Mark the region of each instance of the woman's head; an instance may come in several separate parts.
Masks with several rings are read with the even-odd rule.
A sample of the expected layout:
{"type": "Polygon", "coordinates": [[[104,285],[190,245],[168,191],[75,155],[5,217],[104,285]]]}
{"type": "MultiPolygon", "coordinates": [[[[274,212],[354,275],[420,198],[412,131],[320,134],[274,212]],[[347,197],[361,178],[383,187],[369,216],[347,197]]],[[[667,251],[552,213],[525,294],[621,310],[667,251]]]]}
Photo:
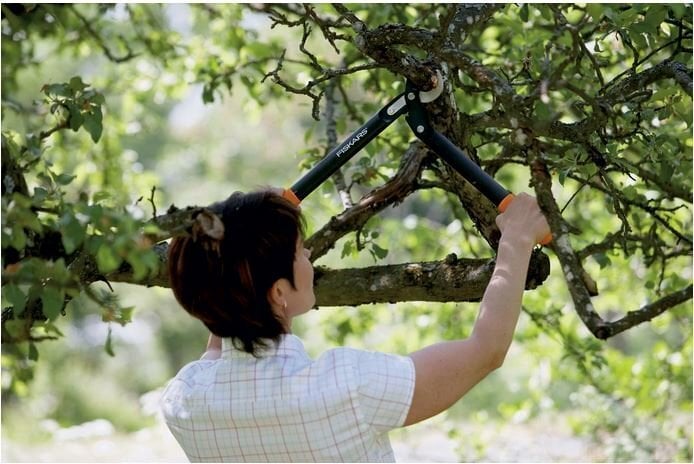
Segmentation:
{"type": "Polygon", "coordinates": [[[195,218],[191,236],[174,238],[170,244],[168,265],[171,286],[178,301],[189,313],[203,322],[212,333],[221,337],[231,337],[238,348],[255,354],[258,347],[264,346],[268,340],[278,340],[281,334],[287,332],[291,318],[310,309],[315,303],[313,292],[313,270],[303,246],[303,219],[298,208],[271,190],[243,194],[237,191],[225,201],[214,204],[195,218]]]}

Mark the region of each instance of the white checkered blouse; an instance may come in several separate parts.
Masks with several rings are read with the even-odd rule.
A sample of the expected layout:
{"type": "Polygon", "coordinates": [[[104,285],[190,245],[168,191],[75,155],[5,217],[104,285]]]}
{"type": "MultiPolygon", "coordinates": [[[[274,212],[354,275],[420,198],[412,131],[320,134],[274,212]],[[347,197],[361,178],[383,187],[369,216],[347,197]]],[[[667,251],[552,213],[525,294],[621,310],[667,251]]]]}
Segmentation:
{"type": "Polygon", "coordinates": [[[317,462],[394,462],[394,455],[387,434],[389,430],[403,425],[411,403],[414,390],[415,374],[413,362],[407,357],[343,348],[330,349],[315,361],[308,356],[300,339],[293,335],[284,335],[277,347],[268,348],[259,359],[233,348],[229,339],[224,339],[221,358],[216,360],[200,360],[186,365],[168,385],[162,397],[162,407],[167,425],[191,461],[198,462],[317,462]]]}

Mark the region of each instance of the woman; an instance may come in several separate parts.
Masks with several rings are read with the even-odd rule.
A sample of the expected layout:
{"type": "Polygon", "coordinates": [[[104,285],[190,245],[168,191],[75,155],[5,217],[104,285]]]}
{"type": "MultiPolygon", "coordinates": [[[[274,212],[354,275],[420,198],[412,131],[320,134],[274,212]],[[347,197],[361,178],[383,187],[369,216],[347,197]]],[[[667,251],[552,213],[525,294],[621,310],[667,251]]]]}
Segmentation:
{"type": "Polygon", "coordinates": [[[521,193],[496,221],[502,231],[494,273],[482,299],[479,316],[469,339],[442,342],[405,356],[341,348],[331,349],[315,360],[309,358],[300,339],[291,333],[292,319],[315,306],[310,251],[303,248],[303,221],[299,209],[272,190],[243,194],[237,193],[196,217],[191,236],[173,239],[169,251],[169,269],[172,288],[179,303],[212,331],[203,359],[186,365],[169,384],[161,399],[166,423],[192,462],[267,461],[393,462],[395,458],[386,432],[394,428],[413,424],[443,412],[492,371],[501,366],[512,339],[519,313],[529,259],[534,245],[550,231],[533,197],[521,193]]]}

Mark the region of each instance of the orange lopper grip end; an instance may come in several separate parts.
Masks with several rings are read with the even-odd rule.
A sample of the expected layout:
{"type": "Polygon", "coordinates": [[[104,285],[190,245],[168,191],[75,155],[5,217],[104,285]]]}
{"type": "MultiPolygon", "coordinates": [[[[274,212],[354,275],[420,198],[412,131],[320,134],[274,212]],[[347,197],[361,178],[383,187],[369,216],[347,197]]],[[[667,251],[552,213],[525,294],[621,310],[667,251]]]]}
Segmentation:
{"type": "Polygon", "coordinates": [[[500,213],[502,213],[506,210],[513,200],[515,196],[511,193],[510,193],[505,197],[504,197],[497,207],[500,213]]]}
{"type": "Polygon", "coordinates": [[[282,197],[286,199],[296,206],[298,207],[300,205],[301,201],[292,190],[287,188],[282,193],[282,197]]]}
{"type": "MultiPolygon", "coordinates": [[[[515,196],[511,193],[503,198],[497,207],[499,212],[502,213],[506,210],[513,200],[515,196]]],[[[540,240],[539,245],[548,245],[552,242],[553,238],[551,232],[544,237],[540,240]]]]}
{"type": "Polygon", "coordinates": [[[544,246],[548,245],[552,242],[553,238],[552,234],[550,233],[549,233],[541,240],[540,240],[539,244],[544,246]]]}

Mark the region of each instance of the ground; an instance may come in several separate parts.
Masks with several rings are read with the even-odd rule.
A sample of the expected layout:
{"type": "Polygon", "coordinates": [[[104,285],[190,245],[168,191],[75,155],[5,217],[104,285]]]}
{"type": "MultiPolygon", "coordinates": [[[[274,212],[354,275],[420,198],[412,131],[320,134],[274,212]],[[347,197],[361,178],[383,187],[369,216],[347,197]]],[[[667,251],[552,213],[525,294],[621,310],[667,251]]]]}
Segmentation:
{"type": "MultiPolygon", "coordinates": [[[[587,440],[573,437],[566,427],[548,419],[537,419],[519,424],[488,423],[483,425],[462,422],[454,424],[435,418],[421,424],[392,432],[391,439],[397,462],[449,462],[472,461],[497,462],[584,462],[600,460],[587,440]],[[449,429],[454,430],[455,439],[449,437],[449,429]]],[[[2,448],[2,462],[187,462],[185,456],[160,419],[155,426],[130,434],[115,433],[109,421],[99,420],[66,429],[56,429],[50,442],[38,445],[24,445],[3,439],[2,448]]]]}

